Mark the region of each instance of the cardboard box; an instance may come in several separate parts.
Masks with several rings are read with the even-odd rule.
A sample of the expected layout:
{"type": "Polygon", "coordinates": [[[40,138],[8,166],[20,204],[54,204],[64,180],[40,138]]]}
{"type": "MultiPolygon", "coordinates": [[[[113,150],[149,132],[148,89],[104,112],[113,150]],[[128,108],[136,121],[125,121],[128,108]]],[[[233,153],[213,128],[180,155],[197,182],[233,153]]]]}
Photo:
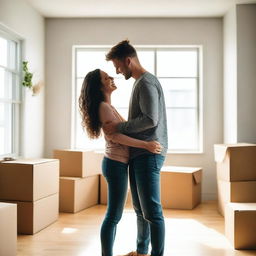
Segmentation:
{"type": "Polygon", "coordinates": [[[236,249],[256,249],[256,203],[230,203],[226,204],[225,211],[225,232],[226,236],[234,247],[236,249]]]}
{"type": "Polygon", "coordinates": [[[74,213],[98,204],[99,192],[99,175],[92,176],[83,178],[71,177],[60,177],[60,212],[65,212],[74,213]]]}
{"type": "Polygon", "coordinates": [[[52,195],[51,195],[39,200],[31,202],[14,201],[8,202],[17,204],[17,211],[18,229],[18,233],[23,234],[34,234],[48,226],[54,222],[58,219],[59,210],[59,194],[57,193],[52,195]]]}
{"type": "Polygon", "coordinates": [[[21,160],[9,161],[0,163],[0,199],[3,200],[26,201],[35,201],[48,196],[59,192],[59,160],[53,159],[19,159],[21,160]]]}
{"type": "Polygon", "coordinates": [[[108,202],[107,198],[108,194],[107,196],[107,183],[105,177],[102,175],[100,175],[100,204],[107,205],[107,200],[108,202]]]}
{"type": "Polygon", "coordinates": [[[202,172],[202,168],[184,167],[164,166],[161,171],[161,199],[163,208],[188,209],[192,209],[196,206],[201,202],[201,192],[202,172]]]}
{"type": "Polygon", "coordinates": [[[215,156],[215,160],[217,163],[217,179],[228,181],[256,181],[256,144],[238,143],[240,144],[231,144],[233,145],[225,144],[218,144],[214,145],[215,156]]]}
{"type": "Polygon", "coordinates": [[[103,158],[103,154],[95,151],[86,151],[72,150],[66,149],[68,150],[54,150],[54,158],[56,158],[60,160],[60,176],[69,177],[86,177],[96,175],[101,173],[101,163],[103,158]]]}
{"type": "MultiPolygon", "coordinates": [[[[107,188],[107,182],[104,176],[102,175],[100,175],[100,204],[107,205],[108,199],[107,200],[108,195],[107,188]]],[[[129,188],[129,185],[128,187],[127,196],[126,200],[126,204],[124,205],[129,206],[133,205],[132,204],[132,199],[131,192],[129,188]]]]}
{"type": "Polygon", "coordinates": [[[2,203],[0,203],[0,255],[5,256],[16,256],[17,244],[17,208],[16,204],[2,203]]]}
{"type": "Polygon", "coordinates": [[[218,210],[223,217],[225,213],[225,205],[230,202],[255,202],[256,204],[256,181],[250,181],[232,182],[217,180],[218,192],[218,210]]]}

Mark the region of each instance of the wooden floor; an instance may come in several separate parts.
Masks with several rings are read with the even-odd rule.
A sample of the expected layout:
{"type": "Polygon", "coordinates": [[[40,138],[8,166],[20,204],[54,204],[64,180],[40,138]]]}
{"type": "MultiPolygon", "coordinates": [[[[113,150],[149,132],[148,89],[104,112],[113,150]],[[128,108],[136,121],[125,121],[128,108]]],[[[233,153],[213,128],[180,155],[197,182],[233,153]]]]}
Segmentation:
{"type": "MultiPolygon", "coordinates": [[[[203,203],[193,210],[164,210],[166,226],[166,237],[165,256],[247,256],[256,255],[256,251],[252,251],[246,250],[242,251],[234,250],[224,236],[224,219],[216,212],[216,202],[210,201],[203,203]]],[[[33,236],[18,236],[18,255],[30,256],[31,255],[39,256],[43,255],[66,256],[101,256],[99,235],[100,226],[103,219],[106,207],[102,205],[97,206],[87,209],[75,214],[60,213],[58,221],[33,236]]],[[[135,249],[136,231],[136,218],[132,207],[127,207],[124,212],[123,217],[118,227],[114,250],[114,255],[123,254],[135,249]]]]}

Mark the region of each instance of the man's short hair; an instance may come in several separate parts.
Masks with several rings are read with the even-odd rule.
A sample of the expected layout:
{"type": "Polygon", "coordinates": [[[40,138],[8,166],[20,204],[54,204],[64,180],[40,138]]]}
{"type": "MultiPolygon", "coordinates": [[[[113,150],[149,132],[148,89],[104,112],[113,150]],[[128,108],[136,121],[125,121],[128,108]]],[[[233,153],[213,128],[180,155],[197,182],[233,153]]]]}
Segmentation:
{"type": "Polygon", "coordinates": [[[106,55],[106,60],[109,61],[115,59],[122,60],[127,57],[137,57],[137,54],[135,49],[129,42],[129,40],[124,40],[120,42],[117,45],[113,46],[110,50],[106,55]]]}

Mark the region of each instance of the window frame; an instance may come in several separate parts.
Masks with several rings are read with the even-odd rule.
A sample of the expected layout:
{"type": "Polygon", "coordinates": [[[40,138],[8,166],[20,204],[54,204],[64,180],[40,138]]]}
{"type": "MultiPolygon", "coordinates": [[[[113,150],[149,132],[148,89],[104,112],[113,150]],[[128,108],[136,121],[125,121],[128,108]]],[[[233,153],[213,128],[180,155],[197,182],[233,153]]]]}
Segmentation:
{"type": "MultiPolygon", "coordinates": [[[[179,154],[200,154],[204,153],[203,141],[203,46],[201,45],[134,45],[137,51],[145,51],[149,50],[154,51],[154,67],[155,75],[157,75],[157,51],[166,50],[170,49],[173,50],[185,50],[183,49],[192,50],[197,50],[197,84],[196,82],[197,90],[197,125],[198,127],[197,132],[198,144],[198,148],[194,150],[188,149],[176,149],[168,149],[166,153],[179,154]]],[[[76,149],[76,126],[77,122],[76,117],[76,110],[75,106],[78,106],[75,100],[77,96],[76,94],[77,90],[76,85],[76,81],[79,77],[76,77],[76,61],[77,51],[81,50],[92,51],[99,50],[103,51],[107,51],[113,46],[105,45],[74,45],[72,48],[72,106],[73,108],[71,112],[72,116],[71,117],[72,122],[71,133],[71,147],[76,149]]],[[[158,77],[158,79],[165,78],[191,78],[195,79],[195,77],[158,77]]],[[[175,107],[166,107],[166,109],[170,108],[171,109],[175,107]]]]}
{"type": "Polygon", "coordinates": [[[20,155],[21,149],[21,123],[22,95],[21,84],[22,76],[22,72],[21,63],[22,55],[21,51],[22,47],[22,42],[20,37],[8,29],[0,25],[0,36],[4,39],[10,41],[14,41],[17,47],[16,50],[16,59],[15,57],[16,64],[16,68],[14,69],[0,65],[0,67],[7,71],[12,73],[18,78],[14,80],[12,85],[15,92],[15,100],[13,97],[10,99],[4,98],[0,98],[0,103],[6,103],[11,104],[11,117],[12,127],[11,136],[12,140],[11,149],[11,153],[5,153],[0,156],[0,158],[9,157],[16,157],[20,155]]]}

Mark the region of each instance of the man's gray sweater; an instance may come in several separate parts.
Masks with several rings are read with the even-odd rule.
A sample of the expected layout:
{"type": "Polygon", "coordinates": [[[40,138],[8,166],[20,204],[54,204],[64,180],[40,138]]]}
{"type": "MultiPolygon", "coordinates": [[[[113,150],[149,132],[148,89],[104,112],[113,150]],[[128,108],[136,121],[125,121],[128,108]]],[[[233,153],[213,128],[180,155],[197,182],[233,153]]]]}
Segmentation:
{"type": "MultiPolygon", "coordinates": [[[[119,132],[138,139],[148,141],[155,140],[159,142],[163,147],[161,154],[165,156],[167,151],[168,145],[167,128],[167,124],[165,102],[163,93],[161,85],[157,78],[149,72],[144,72],[142,76],[135,81],[132,92],[129,105],[129,110],[128,121],[118,124],[118,130],[119,132]]],[[[140,155],[145,154],[152,154],[148,151],[143,149],[130,147],[130,158],[134,158],[140,155]]]]}

